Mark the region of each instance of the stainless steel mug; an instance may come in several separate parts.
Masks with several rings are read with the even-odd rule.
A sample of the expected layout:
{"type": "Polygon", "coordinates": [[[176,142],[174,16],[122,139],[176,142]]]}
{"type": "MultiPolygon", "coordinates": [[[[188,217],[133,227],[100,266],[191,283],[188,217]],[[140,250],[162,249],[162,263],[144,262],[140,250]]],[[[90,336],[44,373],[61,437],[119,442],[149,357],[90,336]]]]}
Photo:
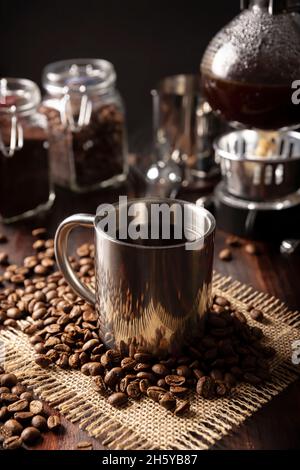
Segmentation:
{"type": "Polygon", "coordinates": [[[211,292],[215,223],[214,217],[204,208],[183,201],[167,199],[138,199],[107,206],[105,216],[115,216],[115,234],[108,233],[103,223],[104,219],[103,212],[97,211],[97,215],[79,214],[68,217],[58,227],[55,238],[55,247],[57,263],[69,284],[79,296],[95,306],[99,320],[99,334],[106,346],[115,348],[126,347],[133,343],[138,348],[161,355],[168,353],[178,354],[184,344],[200,334],[204,318],[211,301],[211,292]],[[95,292],[81,282],[72,269],[67,256],[67,244],[70,231],[78,225],[86,227],[93,227],[95,236],[95,266],[96,288],[95,292]],[[170,218],[160,218],[160,223],[164,226],[174,227],[179,221],[185,229],[194,234],[191,244],[182,238],[167,241],[160,237],[156,239],[145,240],[120,239],[120,232],[128,214],[136,213],[134,223],[137,228],[149,223],[149,216],[155,204],[170,210],[170,218]]]}

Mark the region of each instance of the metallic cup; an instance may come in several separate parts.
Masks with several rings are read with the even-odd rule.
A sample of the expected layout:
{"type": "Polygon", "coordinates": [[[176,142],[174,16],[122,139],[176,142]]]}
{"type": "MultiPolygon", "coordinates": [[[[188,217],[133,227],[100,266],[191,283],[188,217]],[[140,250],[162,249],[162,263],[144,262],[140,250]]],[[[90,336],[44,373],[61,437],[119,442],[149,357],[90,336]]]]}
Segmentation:
{"type": "Polygon", "coordinates": [[[202,207],[182,201],[167,199],[141,199],[128,201],[124,204],[118,203],[110,207],[117,213],[117,230],[129,209],[138,209],[138,225],[145,222],[153,204],[163,204],[173,209],[172,216],[174,220],[184,212],[187,216],[182,222],[189,225],[189,229],[196,233],[196,241],[192,249],[187,249],[186,243],[182,240],[166,244],[161,239],[152,245],[117,239],[101,228],[99,215],[77,214],[65,219],[56,230],[55,247],[57,263],[67,281],[77,294],[95,306],[98,316],[99,334],[106,346],[112,348],[127,347],[131,344],[142,350],[161,355],[168,353],[179,354],[184,344],[188,343],[194,338],[201,335],[203,320],[211,302],[212,271],[215,225],[214,217],[202,207]],[[81,282],[72,269],[67,256],[67,242],[70,231],[78,225],[86,227],[93,227],[95,236],[95,266],[96,288],[95,292],[81,282]],[[201,233],[197,230],[201,226],[201,233]]]}

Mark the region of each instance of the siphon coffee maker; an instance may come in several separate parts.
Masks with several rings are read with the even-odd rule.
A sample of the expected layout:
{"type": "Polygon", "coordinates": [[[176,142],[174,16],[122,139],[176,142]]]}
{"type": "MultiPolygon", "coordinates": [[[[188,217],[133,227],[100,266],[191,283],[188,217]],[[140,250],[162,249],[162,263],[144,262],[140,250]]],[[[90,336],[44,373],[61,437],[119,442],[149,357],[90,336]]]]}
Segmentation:
{"type": "Polygon", "coordinates": [[[201,65],[202,86],[207,100],[214,111],[225,118],[229,124],[237,129],[218,138],[215,142],[215,151],[216,161],[220,164],[222,179],[215,191],[215,203],[218,215],[219,226],[225,230],[247,237],[282,240],[287,237],[300,238],[299,216],[300,212],[300,134],[292,129],[296,129],[300,123],[300,106],[292,99],[300,74],[300,2],[291,0],[251,0],[241,2],[241,13],[220,31],[212,40],[205,51],[201,65]]]}

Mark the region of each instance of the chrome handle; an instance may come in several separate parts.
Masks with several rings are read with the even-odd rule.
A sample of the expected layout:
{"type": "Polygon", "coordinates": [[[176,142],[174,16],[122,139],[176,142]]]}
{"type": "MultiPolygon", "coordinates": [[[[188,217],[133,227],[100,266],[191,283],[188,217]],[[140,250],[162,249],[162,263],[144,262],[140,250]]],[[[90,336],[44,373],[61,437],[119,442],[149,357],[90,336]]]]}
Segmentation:
{"type": "Polygon", "coordinates": [[[79,113],[77,121],[74,118],[74,117],[71,105],[71,98],[69,92],[69,88],[65,86],[64,95],[62,101],[61,118],[62,122],[65,126],[69,126],[72,131],[76,132],[80,131],[83,127],[88,125],[90,121],[92,112],[92,103],[86,94],[86,89],[84,85],[79,88],[80,93],[82,94],[80,104],[79,113]]]}
{"type": "Polygon", "coordinates": [[[79,296],[84,298],[88,303],[95,304],[96,300],[95,293],[89,288],[81,282],[73,270],[69,262],[67,254],[67,248],[68,238],[71,230],[77,226],[89,227],[93,227],[94,223],[94,216],[87,214],[75,214],[65,219],[59,226],[56,232],[54,242],[56,259],[58,266],[68,283],[79,296]]]}
{"type": "Polygon", "coordinates": [[[9,147],[5,145],[0,131],[0,148],[5,157],[12,157],[17,150],[21,150],[23,146],[24,142],[23,133],[23,129],[21,125],[18,121],[16,114],[16,107],[11,105],[10,111],[12,115],[11,120],[10,142],[9,147]]]}

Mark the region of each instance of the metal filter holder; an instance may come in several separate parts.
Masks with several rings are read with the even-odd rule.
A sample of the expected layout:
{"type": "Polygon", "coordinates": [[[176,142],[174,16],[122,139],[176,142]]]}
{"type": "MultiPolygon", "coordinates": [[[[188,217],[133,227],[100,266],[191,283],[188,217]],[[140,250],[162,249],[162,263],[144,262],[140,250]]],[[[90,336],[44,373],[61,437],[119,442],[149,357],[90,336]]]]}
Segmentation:
{"type": "Polygon", "coordinates": [[[265,204],[283,198],[298,192],[300,188],[300,133],[292,131],[272,134],[272,139],[267,140],[266,156],[260,156],[258,149],[269,135],[253,130],[242,130],[229,133],[218,138],[214,143],[216,161],[220,164],[224,188],[228,194],[240,199],[265,204]]]}

